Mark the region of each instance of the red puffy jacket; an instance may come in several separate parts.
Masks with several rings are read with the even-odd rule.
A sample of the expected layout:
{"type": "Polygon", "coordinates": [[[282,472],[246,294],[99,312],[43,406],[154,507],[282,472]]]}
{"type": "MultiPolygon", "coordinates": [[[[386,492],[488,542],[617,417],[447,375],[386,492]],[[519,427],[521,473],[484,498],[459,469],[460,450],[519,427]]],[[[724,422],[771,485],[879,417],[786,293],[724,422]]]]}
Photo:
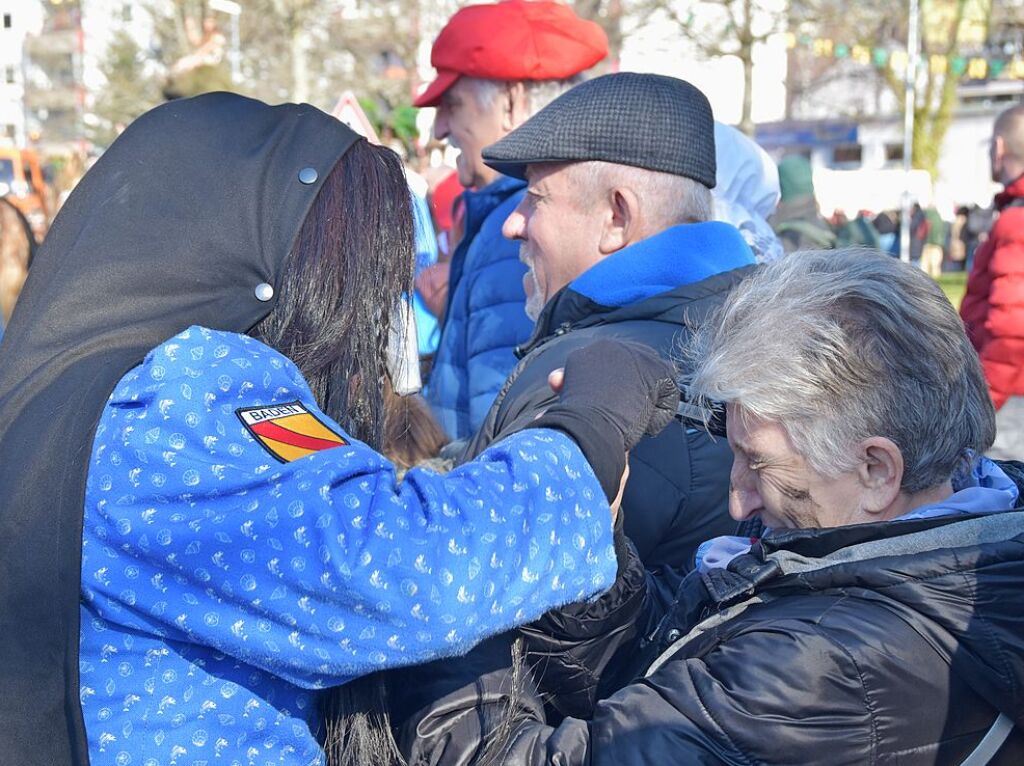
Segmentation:
{"type": "Polygon", "coordinates": [[[995,204],[1000,214],[988,238],[977,250],[960,311],[972,343],[978,351],[994,405],[998,409],[1012,396],[1024,395],[1024,207],[1011,204],[1018,199],[1024,200],[1024,176],[996,195],[995,204]]]}

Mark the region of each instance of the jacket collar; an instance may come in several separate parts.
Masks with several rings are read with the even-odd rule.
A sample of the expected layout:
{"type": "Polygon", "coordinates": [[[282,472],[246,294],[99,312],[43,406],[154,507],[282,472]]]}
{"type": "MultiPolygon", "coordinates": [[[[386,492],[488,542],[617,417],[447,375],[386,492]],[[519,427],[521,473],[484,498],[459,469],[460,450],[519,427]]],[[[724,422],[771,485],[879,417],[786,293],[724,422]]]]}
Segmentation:
{"type": "Polygon", "coordinates": [[[996,209],[1001,210],[1011,203],[1013,200],[1024,197],[1024,175],[1017,178],[1007,185],[1004,190],[995,195],[994,201],[996,209]]]}
{"type": "Polygon", "coordinates": [[[677,225],[623,249],[601,260],[570,283],[569,288],[599,304],[609,306],[626,306],[682,285],[691,284],[723,272],[753,264],[753,254],[737,229],[731,225],[715,221],[677,225]]]}
{"type": "Polygon", "coordinates": [[[503,175],[499,175],[494,181],[478,190],[468,190],[463,193],[463,198],[466,209],[466,215],[482,221],[494,208],[510,196],[526,187],[526,181],[503,175]]]}
{"type": "Polygon", "coordinates": [[[676,226],[610,256],[589,269],[551,298],[541,312],[530,340],[515,351],[520,359],[551,336],[572,327],[639,319],[659,319],[680,323],[684,307],[690,312],[698,309],[690,304],[705,298],[715,297],[732,288],[754,265],[754,256],[736,228],[720,221],[676,226]]]}
{"type": "MultiPolygon", "coordinates": [[[[526,187],[527,182],[507,176],[499,175],[494,181],[477,191],[467,190],[461,194],[464,206],[463,233],[452,255],[449,276],[449,287],[445,311],[446,316],[450,315],[456,285],[461,281],[464,264],[469,249],[480,233],[489,216],[507,199],[526,187]]],[[[498,221],[499,228],[504,221],[498,221]]]]}

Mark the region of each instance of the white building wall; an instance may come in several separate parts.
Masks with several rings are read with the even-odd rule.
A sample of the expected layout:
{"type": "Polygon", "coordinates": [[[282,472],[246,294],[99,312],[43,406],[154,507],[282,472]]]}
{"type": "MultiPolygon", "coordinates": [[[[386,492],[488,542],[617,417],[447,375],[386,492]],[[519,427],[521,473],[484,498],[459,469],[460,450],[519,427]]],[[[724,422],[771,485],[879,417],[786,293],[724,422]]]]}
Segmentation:
{"type": "MultiPolygon", "coordinates": [[[[944,217],[952,218],[956,206],[967,204],[989,205],[998,186],[991,181],[988,153],[989,141],[996,112],[975,113],[961,111],[955,115],[944,139],[939,161],[938,176],[929,190],[921,195],[919,200],[923,205],[934,204],[944,217]]],[[[886,144],[903,144],[903,124],[901,120],[892,119],[884,122],[865,123],[860,126],[859,137],[864,150],[863,169],[902,168],[902,162],[885,162],[885,148],[886,144]]]]}
{"type": "Polygon", "coordinates": [[[993,195],[999,188],[990,178],[989,142],[996,113],[983,114],[958,115],[946,135],[939,163],[939,179],[935,186],[935,204],[943,214],[951,213],[955,205],[975,203],[984,206],[991,204],[993,195]]]}
{"type": "Polygon", "coordinates": [[[940,155],[938,178],[933,183],[925,171],[913,170],[909,181],[904,177],[902,159],[886,159],[886,146],[903,145],[903,123],[899,118],[861,123],[858,127],[858,141],[862,148],[862,161],[857,168],[835,169],[832,165],[831,147],[816,147],[811,154],[816,191],[822,210],[827,214],[839,208],[850,217],[863,208],[874,212],[899,206],[904,185],[909,188],[913,199],[925,206],[934,205],[946,220],[952,220],[956,206],[974,204],[988,206],[999,187],[991,181],[988,154],[989,139],[997,111],[975,112],[961,111],[954,118],[945,137],[940,155]]]}
{"type": "MultiPolygon", "coordinates": [[[[889,115],[898,111],[902,103],[889,87],[879,77],[872,67],[847,59],[836,62],[829,68],[820,72],[803,71],[797,63],[792,74],[794,94],[789,118],[797,120],[814,120],[835,119],[849,116],[874,117],[889,115]]],[[[798,54],[794,52],[794,60],[798,62],[798,54]]],[[[802,55],[806,56],[810,53],[803,50],[802,55]]]]}
{"type": "Polygon", "coordinates": [[[25,74],[23,60],[24,41],[27,35],[37,33],[42,23],[42,9],[37,0],[0,0],[0,141],[10,140],[19,146],[24,146],[28,138],[26,134],[26,123],[23,103],[25,74]]]}

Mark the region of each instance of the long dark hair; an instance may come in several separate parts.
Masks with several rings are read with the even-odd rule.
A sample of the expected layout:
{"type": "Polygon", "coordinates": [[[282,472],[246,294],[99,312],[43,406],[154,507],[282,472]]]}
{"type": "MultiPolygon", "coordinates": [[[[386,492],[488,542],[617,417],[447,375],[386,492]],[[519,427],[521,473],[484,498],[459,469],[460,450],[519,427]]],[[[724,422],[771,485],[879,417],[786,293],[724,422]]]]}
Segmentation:
{"type": "Polygon", "coordinates": [[[386,357],[392,312],[402,293],[411,292],[414,266],[414,234],[410,195],[401,161],[393,151],[359,140],[340,158],[324,182],[284,264],[278,288],[278,302],[273,311],[249,333],[291,359],[303,374],[320,408],[351,435],[378,450],[384,445],[386,357]]]}
{"type": "Polygon", "coordinates": [[[434,470],[439,472],[443,461],[438,457],[441,450],[450,440],[431,412],[425,399],[417,394],[398,396],[388,381],[385,387],[386,415],[385,443],[382,451],[394,465],[398,476],[402,477],[410,468],[425,463],[434,470]]]}
{"type": "MultiPolygon", "coordinates": [[[[414,259],[414,233],[410,194],[399,156],[387,149],[359,140],[339,159],[321,188],[284,264],[276,308],[249,333],[290,358],[303,374],[320,408],[353,436],[379,451],[384,448],[387,419],[386,394],[386,359],[392,312],[401,295],[412,290],[414,259]]],[[[391,732],[381,675],[375,674],[329,691],[322,701],[325,745],[332,763],[388,765],[402,762],[391,732]]]]}

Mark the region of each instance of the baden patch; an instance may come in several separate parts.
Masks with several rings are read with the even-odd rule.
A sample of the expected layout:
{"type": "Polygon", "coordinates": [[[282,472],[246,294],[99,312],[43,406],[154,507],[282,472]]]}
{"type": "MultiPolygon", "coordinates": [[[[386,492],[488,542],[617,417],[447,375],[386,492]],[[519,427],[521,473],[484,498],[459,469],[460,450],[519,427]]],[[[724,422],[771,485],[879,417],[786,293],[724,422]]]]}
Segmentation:
{"type": "Polygon", "coordinates": [[[236,410],[236,414],[249,432],[273,457],[282,462],[290,462],[318,451],[349,444],[347,440],[324,424],[299,401],[272,406],[240,408],[236,410]]]}

